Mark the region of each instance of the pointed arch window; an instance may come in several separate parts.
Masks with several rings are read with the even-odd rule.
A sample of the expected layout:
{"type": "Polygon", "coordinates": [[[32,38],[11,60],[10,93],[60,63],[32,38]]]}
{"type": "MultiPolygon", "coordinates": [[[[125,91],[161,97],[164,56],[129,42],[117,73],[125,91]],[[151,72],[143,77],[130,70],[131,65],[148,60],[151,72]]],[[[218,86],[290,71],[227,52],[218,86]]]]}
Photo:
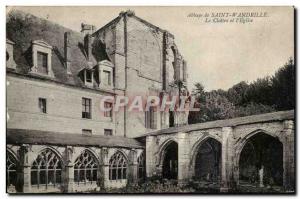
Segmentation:
{"type": "Polygon", "coordinates": [[[10,186],[16,186],[17,172],[16,174],[17,166],[17,161],[15,157],[14,157],[12,153],[8,152],[7,151],[6,160],[6,166],[7,176],[6,174],[7,178],[7,184],[8,188],[10,186]]]}
{"type": "Polygon", "coordinates": [[[156,112],[155,107],[150,107],[148,111],[145,111],[145,127],[151,129],[157,129],[157,110],[156,112]]]}
{"type": "Polygon", "coordinates": [[[74,167],[74,180],[77,184],[82,183],[86,183],[84,184],[96,182],[97,180],[97,175],[98,165],[97,160],[94,155],[90,152],[86,150],[76,159],[74,167]]]}
{"type": "Polygon", "coordinates": [[[145,175],[145,159],[144,152],[142,152],[138,158],[137,160],[138,166],[138,179],[144,179],[145,175]]]}
{"type": "Polygon", "coordinates": [[[59,156],[50,149],[45,149],[39,154],[33,163],[31,167],[31,185],[44,186],[49,187],[47,186],[59,187],[61,183],[62,166],[62,162],[59,157],[59,156]]]}
{"type": "Polygon", "coordinates": [[[112,180],[119,180],[126,179],[127,177],[127,161],[124,155],[120,152],[116,152],[111,158],[109,162],[109,179],[112,180]]]}

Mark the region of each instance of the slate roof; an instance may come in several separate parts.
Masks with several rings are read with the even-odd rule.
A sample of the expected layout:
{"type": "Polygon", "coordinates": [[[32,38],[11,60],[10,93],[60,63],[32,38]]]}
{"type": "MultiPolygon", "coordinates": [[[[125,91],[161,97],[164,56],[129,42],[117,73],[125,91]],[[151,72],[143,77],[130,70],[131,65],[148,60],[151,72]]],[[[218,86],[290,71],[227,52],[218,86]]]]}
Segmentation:
{"type": "Polygon", "coordinates": [[[110,147],[134,148],[145,148],[141,143],[134,139],[116,136],[109,136],[93,135],[89,136],[80,134],[62,133],[53,132],[45,131],[18,129],[7,129],[7,138],[6,140],[7,144],[30,144],[47,145],[47,144],[51,145],[64,146],[68,145],[73,146],[87,146],[110,147]]]}
{"type": "MultiPolygon", "coordinates": [[[[15,43],[14,48],[14,59],[17,65],[16,73],[34,77],[40,75],[29,73],[29,70],[32,65],[32,55],[31,49],[32,41],[37,40],[42,40],[53,46],[52,55],[52,69],[54,74],[54,78],[46,77],[47,78],[57,82],[76,86],[85,87],[84,83],[79,76],[79,72],[84,68],[89,66],[88,63],[84,47],[84,36],[80,33],[49,21],[18,10],[12,10],[7,14],[6,25],[6,37],[15,43]],[[64,55],[64,32],[70,32],[71,58],[71,69],[72,75],[68,75],[66,68],[64,65],[65,60],[64,55]]],[[[94,53],[90,61],[94,67],[99,61],[99,57],[104,57],[94,53]]],[[[95,49],[100,47],[93,45],[93,52],[103,53],[103,50],[95,49]]],[[[96,83],[93,88],[99,89],[96,83]]],[[[39,78],[45,79],[44,75],[39,78]]]]}
{"type": "Polygon", "coordinates": [[[250,124],[264,122],[280,121],[287,120],[294,120],[295,115],[294,110],[291,110],[287,111],[282,111],[263,114],[247,116],[243,117],[239,117],[231,119],[221,120],[212,121],[203,123],[200,123],[183,126],[177,127],[171,127],[171,128],[154,131],[137,137],[135,138],[141,138],[150,135],[154,135],[169,134],[177,132],[186,132],[198,130],[203,130],[213,128],[231,127],[236,126],[250,124]]]}

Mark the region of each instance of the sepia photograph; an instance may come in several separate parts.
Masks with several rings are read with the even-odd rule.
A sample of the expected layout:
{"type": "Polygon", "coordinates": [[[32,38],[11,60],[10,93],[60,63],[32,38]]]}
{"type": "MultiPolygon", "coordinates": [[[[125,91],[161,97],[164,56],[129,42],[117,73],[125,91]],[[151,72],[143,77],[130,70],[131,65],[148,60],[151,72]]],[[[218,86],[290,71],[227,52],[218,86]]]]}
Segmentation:
{"type": "Polygon", "coordinates": [[[6,186],[6,195],[43,194],[245,194],[296,194],[296,167],[295,110],[296,104],[295,39],[295,23],[296,9],[292,6],[6,6],[6,71],[5,75],[6,119],[6,186]]]}

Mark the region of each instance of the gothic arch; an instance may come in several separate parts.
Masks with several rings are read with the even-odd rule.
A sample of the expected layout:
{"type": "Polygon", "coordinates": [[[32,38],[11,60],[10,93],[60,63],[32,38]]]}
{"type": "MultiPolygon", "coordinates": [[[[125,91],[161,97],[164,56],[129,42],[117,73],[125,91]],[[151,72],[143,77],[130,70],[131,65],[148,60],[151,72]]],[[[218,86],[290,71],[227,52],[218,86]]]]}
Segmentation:
{"type": "Polygon", "coordinates": [[[284,143],[281,137],[276,133],[272,133],[268,131],[266,131],[262,129],[258,129],[256,130],[251,132],[246,135],[235,144],[235,148],[236,160],[235,162],[238,167],[238,164],[240,159],[240,155],[244,147],[248,140],[257,134],[260,133],[266,134],[272,137],[277,138],[283,145],[284,143]]]}
{"type": "MultiPolygon", "coordinates": [[[[283,138],[279,136],[278,132],[273,133],[262,129],[258,129],[256,130],[251,132],[246,135],[235,144],[235,148],[234,165],[234,177],[237,184],[240,184],[240,161],[243,150],[248,142],[257,135],[263,135],[271,137],[269,138],[274,138],[274,140],[272,142],[276,141],[276,143],[280,143],[282,147],[282,156],[284,151],[284,143],[283,138]]],[[[284,158],[283,155],[282,158],[284,158]]]]}
{"type": "Polygon", "coordinates": [[[16,190],[19,190],[17,179],[17,175],[19,163],[17,156],[14,153],[14,152],[9,149],[7,149],[6,154],[6,187],[13,186],[14,186],[16,190]]]}
{"type": "Polygon", "coordinates": [[[112,180],[120,180],[127,179],[128,175],[129,166],[129,162],[128,159],[122,151],[118,150],[110,157],[109,162],[109,179],[112,180]]]}
{"type": "Polygon", "coordinates": [[[162,165],[163,163],[164,157],[165,153],[164,155],[165,150],[169,145],[170,143],[175,142],[177,144],[179,143],[175,140],[177,139],[172,138],[169,138],[163,142],[159,148],[157,155],[157,159],[158,158],[156,162],[157,165],[162,165]]]}
{"type": "Polygon", "coordinates": [[[6,148],[8,154],[9,152],[11,156],[12,155],[14,159],[18,162],[19,162],[19,160],[18,156],[12,149],[8,148],[6,148]]]}
{"type": "Polygon", "coordinates": [[[221,137],[220,139],[218,136],[212,135],[204,135],[200,137],[193,145],[191,149],[190,158],[191,156],[190,164],[191,165],[189,165],[191,169],[193,169],[195,164],[195,160],[199,149],[203,143],[205,143],[208,139],[212,139],[218,141],[220,143],[222,143],[221,137]]]}
{"type": "Polygon", "coordinates": [[[191,156],[189,168],[190,174],[191,177],[195,177],[195,179],[202,181],[212,181],[218,183],[221,177],[222,145],[222,141],[218,136],[210,135],[203,135],[193,146],[191,152],[191,156]]]}
{"type": "Polygon", "coordinates": [[[90,153],[96,160],[98,165],[100,165],[102,162],[101,158],[99,157],[95,151],[89,148],[83,148],[79,153],[75,153],[78,155],[76,157],[72,157],[72,163],[76,163],[75,162],[80,155],[86,151],[90,153]]]}
{"type": "Polygon", "coordinates": [[[99,161],[98,159],[92,151],[93,150],[85,149],[81,151],[80,155],[76,157],[76,159],[74,163],[74,182],[79,183],[77,184],[83,183],[87,184],[88,183],[96,182],[99,177],[100,174],[98,174],[99,166],[99,161]]]}
{"type": "Polygon", "coordinates": [[[39,152],[31,164],[31,184],[37,186],[38,189],[42,187],[48,188],[49,187],[53,187],[60,188],[60,186],[63,182],[63,179],[64,163],[62,158],[58,152],[54,150],[49,147],[46,147],[39,152]]]}
{"type": "Polygon", "coordinates": [[[36,155],[32,156],[32,158],[30,160],[29,164],[32,165],[34,161],[35,161],[39,154],[40,155],[44,150],[48,150],[46,149],[50,150],[58,156],[60,160],[63,164],[64,166],[65,164],[65,163],[64,159],[62,155],[58,150],[51,146],[42,146],[41,149],[40,149],[36,152],[33,153],[36,155]]]}

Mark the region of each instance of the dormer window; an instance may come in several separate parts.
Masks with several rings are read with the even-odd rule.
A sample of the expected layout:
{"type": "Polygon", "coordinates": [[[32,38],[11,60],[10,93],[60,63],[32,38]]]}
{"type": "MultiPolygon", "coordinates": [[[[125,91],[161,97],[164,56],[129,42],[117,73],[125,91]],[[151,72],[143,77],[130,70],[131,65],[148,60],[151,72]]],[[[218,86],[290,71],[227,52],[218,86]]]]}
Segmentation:
{"type": "Polygon", "coordinates": [[[49,44],[44,41],[40,40],[37,40],[32,42],[32,50],[33,66],[31,70],[32,73],[53,77],[54,76],[53,73],[51,64],[52,48],[49,44]]]}
{"type": "Polygon", "coordinates": [[[86,82],[88,83],[92,83],[92,71],[88,70],[86,70],[86,82]]]}
{"type": "Polygon", "coordinates": [[[103,84],[107,86],[111,86],[111,72],[106,70],[103,70],[103,84]]]}
{"type": "Polygon", "coordinates": [[[114,67],[112,63],[106,60],[104,60],[98,63],[99,79],[100,83],[100,87],[108,88],[108,89],[112,88],[114,84],[113,81],[113,67],[114,67]]]}
{"type": "Polygon", "coordinates": [[[80,78],[81,78],[84,83],[84,85],[89,87],[93,87],[94,79],[94,69],[86,68],[82,69],[79,73],[80,78]]]}
{"type": "Polygon", "coordinates": [[[80,78],[84,84],[85,86],[89,87],[93,87],[94,83],[94,78],[95,80],[94,73],[94,69],[88,68],[90,67],[87,67],[83,68],[80,72],[79,70],[79,74],[78,74],[80,78]]]}
{"type": "Polygon", "coordinates": [[[48,60],[48,55],[45,53],[41,52],[37,52],[37,66],[38,66],[37,68],[39,73],[47,74],[48,73],[47,66],[48,68],[48,63],[47,58],[48,60]]]}

